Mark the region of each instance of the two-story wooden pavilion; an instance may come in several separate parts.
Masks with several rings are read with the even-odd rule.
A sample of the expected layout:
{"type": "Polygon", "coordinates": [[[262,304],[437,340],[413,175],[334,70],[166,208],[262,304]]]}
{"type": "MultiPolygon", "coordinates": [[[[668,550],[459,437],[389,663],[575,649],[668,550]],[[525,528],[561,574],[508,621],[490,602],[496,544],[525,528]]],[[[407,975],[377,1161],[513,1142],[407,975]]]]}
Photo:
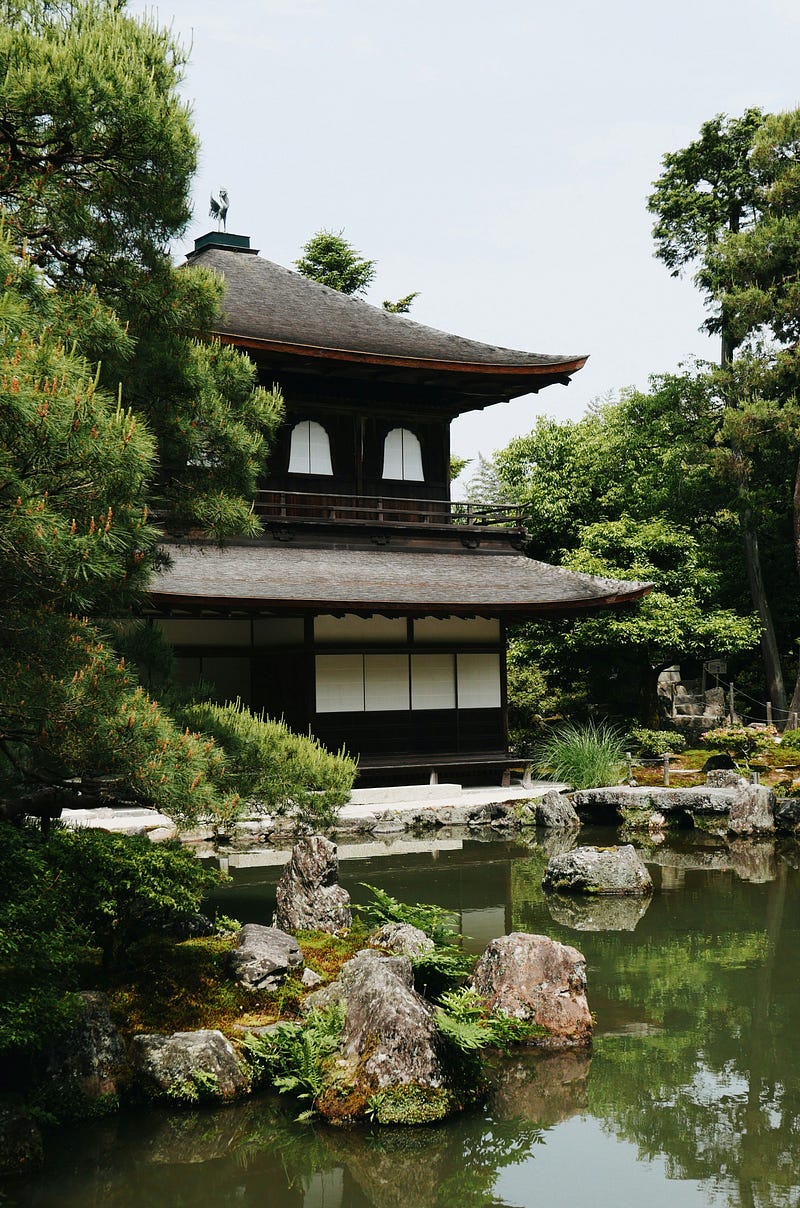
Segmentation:
{"type": "Polygon", "coordinates": [[[450,501],[450,421],[459,414],[568,381],[587,358],[521,353],[453,336],[339,293],[257,256],[246,237],[213,232],[198,239],[190,259],[224,276],[225,309],[214,334],[250,354],[263,385],[281,384],[287,416],[256,503],[265,536],[226,547],[173,543],[169,549],[173,565],[160,575],[152,595],[153,609],[175,649],[182,678],[212,681],[221,700],[237,697],[336,748],[344,743],[366,767],[491,762],[506,752],[505,632],[507,623],[543,613],[566,613],[630,603],[647,591],[646,586],[581,575],[526,558],[520,551],[524,531],[517,510],[450,501]]]}

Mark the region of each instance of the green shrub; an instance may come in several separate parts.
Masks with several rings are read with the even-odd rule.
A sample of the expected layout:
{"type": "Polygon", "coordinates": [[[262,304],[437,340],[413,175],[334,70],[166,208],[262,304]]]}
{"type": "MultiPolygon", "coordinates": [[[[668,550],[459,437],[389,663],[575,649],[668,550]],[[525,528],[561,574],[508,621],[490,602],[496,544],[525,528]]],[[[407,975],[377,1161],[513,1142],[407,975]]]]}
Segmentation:
{"type": "Polygon", "coordinates": [[[746,761],[757,753],[775,750],[776,731],[772,728],[753,729],[744,726],[724,725],[702,733],[701,742],[706,748],[717,751],[725,751],[746,761]]]}
{"type": "Polygon", "coordinates": [[[357,770],[355,762],[342,750],[334,756],[313,738],[295,734],[282,722],[255,716],[239,702],[223,705],[198,701],[186,706],[182,713],[183,719],[191,728],[213,738],[224,752],[224,765],[216,774],[221,788],[238,793],[241,798],[257,802],[265,811],[280,814],[288,813],[315,829],[335,823],[339,808],[348,801],[357,770]]]}
{"type": "Polygon", "coordinates": [[[0,874],[4,891],[0,899],[0,1051],[35,1049],[71,1021],[76,1001],[70,993],[80,985],[80,974],[93,949],[100,949],[107,968],[113,965],[136,937],[158,930],[170,919],[195,912],[208,888],[220,880],[219,874],[203,867],[189,850],[176,843],[152,844],[148,838],[110,834],[99,830],[68,831],[57,826],[46,840],[37,828],[0,823],[0,874]]]}
{"type": "Polygon", "coordinates": [[[781,735],[781,745],[787,747],[794,749],[800,749],[800,729],[785,729],[781,735]]]}
{"type": "Polygon", "coordinates": [[[453,942],[461,938],[456,931],[457,917],[451,912],[435,904],[405,904],[377,887],[364,883],[360,884],[372,894],[372,902],[354,906],[362,921],[370,927],[376,929],[387,923],[403,923],[419,928],[433,941],[435,948],[411,958],[415,988],[423,996],[434,1001],[444,993],[457,989],[471,972],[476,960],[453,942]]]}
{"type": "Polygon", "coordinates": [[[634,726],[629,733],[629,740],[640,748],[642,754],[646,756],[662,756],[666,754],[679,754],[686,749],[686,738],[674,731],[655,730],[634,726]]]}
{"type": "Polygon", "coordinates": [[[610,725],[591,721],[583,724],[570,723],[553,730],[539,745],[536,752],[536,767],[539,775],[547,776],[556,781],[567,783],[578,789],[615,785],[622,779],[626,768],[624,739],[620,732],[610,725]]]}

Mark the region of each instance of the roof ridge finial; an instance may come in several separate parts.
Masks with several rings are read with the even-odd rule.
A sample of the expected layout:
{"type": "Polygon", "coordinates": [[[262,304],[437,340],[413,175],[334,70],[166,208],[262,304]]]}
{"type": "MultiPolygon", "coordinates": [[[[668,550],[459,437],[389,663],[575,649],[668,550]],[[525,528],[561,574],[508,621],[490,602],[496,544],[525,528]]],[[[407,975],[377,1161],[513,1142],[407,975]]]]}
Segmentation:
{"type": "Polygon", "coordinates": [[[215,199],[213,192],[210,196],[210,205],[209,216],[217,219],[217,230],[227,231],[226,221],[229,205],[229,197],[225,188],[220,188],[219,193],[219,200],[215,199]]]}

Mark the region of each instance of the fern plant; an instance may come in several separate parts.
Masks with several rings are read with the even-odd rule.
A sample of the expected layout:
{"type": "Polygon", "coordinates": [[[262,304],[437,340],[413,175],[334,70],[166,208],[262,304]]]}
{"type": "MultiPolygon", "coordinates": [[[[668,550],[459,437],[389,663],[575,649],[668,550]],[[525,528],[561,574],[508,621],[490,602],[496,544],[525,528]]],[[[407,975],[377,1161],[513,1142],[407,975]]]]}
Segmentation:
{"type": "Polygon", "coordinates": [[[442,993],[435,1014],[435,1022],[438,1029],[445,1038],[463,1052],[475,1052],[486,1047],[495,1047],[504,1050],[537,1036],[546,1035],[547,1030],[538,1025],[510,1017],[488,1008],[479,994],[467,987],[442,993]]]}
{"type": "Polygon", "coordinates": [[[338,1003],[328,1007],[312,1010],[304,1022],[280,1022],[268,1035],[248,1035],[243,1043],[254,1082],[269,1082],[282,1094],[291,1094],[298,1100],[310,1103],[312,1115],[315,1102],[325,1087],[330,1058],[338,1050],[344,1010],[338,1003]]]}
{"type": "Polygon", "coordinates": [[[372,901],[355,907],[368,925],[376,928],[390,922],[408,924],[422,930],[438,946],[450,945],[458,936],[455,913],[433,904],[404,904],[378,887],[362,882],[361,887],[367,889],[372,896],[372,901]]]}

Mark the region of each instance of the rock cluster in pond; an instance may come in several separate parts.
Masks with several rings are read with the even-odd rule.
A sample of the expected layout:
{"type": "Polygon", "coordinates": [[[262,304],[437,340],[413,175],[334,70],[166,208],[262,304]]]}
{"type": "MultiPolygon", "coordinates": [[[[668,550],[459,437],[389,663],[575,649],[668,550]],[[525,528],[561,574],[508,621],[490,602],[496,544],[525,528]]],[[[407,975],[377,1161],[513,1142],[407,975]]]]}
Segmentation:
{"type": "Polygon", "coordinates": [[[349,929],[352,923],[349,894],[338,882],[338,859],[336,845],[325,837],[314,835],[301,840],[293,847],[291,857],[280,879],[277,889],[277,909],[274,920],[277,927],[285,931],[315,930],[333,933],[349,929]]]}
{"type": "Polygon", "coordinates": [[[198,1101],[230,1101],[249,1091],[249,1079],[244,1066],[230,1042],[219,1030],[203,1029],[189,1032],[176,1032],[169,1036],[157,1034],[140,1034],[134,1037],[131,1052],[132,1064],[141,1087],[150,1098],[170,1100],[177,1104],[191,1104],[198,1101]]]}
{"type": "Polygon", "coordinates": [[[486,1002],[489,1007],[514,1018],[538,1025],[547,1032],[532,1042],[543,1047],[552,1048],[577,1046],[591,1043],[592,1021],[586,995],[586,960],[578,950],[543,936],[524,933],[512,933],[490,942],[475,968],[470,985],[486,1002]]]}
{"type": "Polygon", "coordinates": [[[254,924],[247,924],[241,928],[237,935],[236,944],[230,955],[230,964],[234,978],[241,984],[254,991],[271,990],[277,987],[290,971],[303,969],[304,958],[296,939],[278,928],[254,924]]]}
{"type": "Polygon", "coordinates": [[[562,855],[554,857],[547,864],[542,883],[544,889],[549,892],[610,895],[622,894],[639,895],[651,894],[653,888],[652,881],[642,860],[631,844],[622,846],[603,848],[587,846],[576,848],[562,855]]]}

